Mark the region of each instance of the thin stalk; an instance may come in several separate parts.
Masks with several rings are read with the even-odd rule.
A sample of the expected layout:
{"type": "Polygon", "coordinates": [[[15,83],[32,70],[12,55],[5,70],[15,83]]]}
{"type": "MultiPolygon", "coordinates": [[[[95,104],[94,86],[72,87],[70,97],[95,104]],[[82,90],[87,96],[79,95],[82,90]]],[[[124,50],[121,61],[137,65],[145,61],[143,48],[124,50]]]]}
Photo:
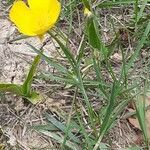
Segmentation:
{"type": "Polygon", "coordinates": [[[138,1],[140,0],[135,0],[134,8],[135,20],[135,30],[137,30],[137,24],[138,20],[137,22],[138,14],[138,1]]]}
{"type": "Polygon", "coordinates": [[[88,149],[91,150],[92,148],[88,134],[86,132],[84,125],[81,120],[80,117],[80,115],[77,108],[78,108],[76,101],[75,103],[75,107],[77,118],[78,121],[81,128],[81,130],[83,134],[83,135],[85,138],[85,140],[88,145],[88,149]]]}
{"type": "Polygon", "coordinates": [[[89,118],[93,129],[96,136],[97,131],[96,133],[96,128],[93,120],[94,118],[94,112],[92,107],[89,101],[89,99],[86,92],[83,82],[81,74],[79,68],[77,74],[78,80],[78,84],[79,88],[81,91],[83,96],[88,109],[89,118]]]}
{"type": "Polygon", "coordinates": [[[93,64],[96,74],[97,80],[99,81],[98,88],[99,86],[98,91],[100,95],[100,90],[107,99],[108,101],[109,98],[107,93],[103,87],[100,83],[100,80],[103,84],[102,80],[103,82],[101,72],[100,73],[100,68],[98,62],[96,62],[96,59],[93,51],[92,50],[93,64]]]}
{"type": "Polygon", "coordinates": [[[106,59],[106,63],[107,67],[106,68],[109,72],[113,80],[113,81],[117,81],[117,80],[111,66],[108,60],[109,59],[106,59]]]}
{"type": "Polygon", "coordinates": [[[69,49],[56,37],[52,32],[48,31],[48,33],[51,37],[55,39],[55,41],[59,44],[62,49],[68,60],[72,66],[75,71],[76,69],[77,64],[76,60],[75,60],[73,55],[69,49]]]}
{"type": "Polygon", "coordinates": [[[34,60],[28,74],[26,79],[23,84],[22,88],[23,92],[24,95],[28,97],[29,95],[30,97],[31,87],[31,86],[35,72],[36,72],[36,70],[41,58],[41,56],[37,55],[34,59],[34,60]]]}
{"type": "Polygon", "coordinates": [[[99,137],[99,138],[93,149],[93,150],[97,150],[98,149],[102,139],[105,134],[105,132],[103,132],[99,137]]]}
{"type": "MultiPolygon", "coordinates": [[[[126,63],[123,50],[122,51],[122,47],[121,46],[122,59],[122,71],[121,76],[123,72],[124,78],[125,89],[127,89],[127,76],[126,67],[126,63]]],[[[122,76],[121,77],[122,79],[122,76]]]]}
{"type": "Polygon", "coordinates": [[[76,88],[75,92],[72,103],[71,107],[72,105],[68,118],[67,123],[66,132],[62,146],[62,148],[66,148],[65,147],[67,140],[69,129],[70,125],[71,117],[73,110],[73,109],[76,99],[78,91],[78,88],[76,88]]]}
{"type": "Polygon", "coordinates": [[[69,0],[70,5],[69,6],[70,15],[69,16],[69,27],[68,31],[69,29],[68,34],[68,38],[67,43],[69,43],[69,35],[71,35],[72,28],[73,24],[72,26],[73,19],[72,14],[73,16],[72,11],[72,6],[71,1],[73,0],[69,0]]]}
{"type": "Polygon", "coordinates": [[[94,130],[96,134],[95,124],[94,126],[93,116],[94,118],[93,110],[90,103],[84,87],[82,76],[80,71],[80,67],[77,63],[77,62],[74,57],[70,50],[62,43],[61,42],[57,37],[52,34],[54,33],[48,32],[50,36],[51,35],[53,37],[60,46],[62,50],[66,56],[71,65],[74,72],[75,73],[78,86],[82,93],[86,104],[88,109],[88,113],[91,115],[89,116],[92,127],[94,130]]]}

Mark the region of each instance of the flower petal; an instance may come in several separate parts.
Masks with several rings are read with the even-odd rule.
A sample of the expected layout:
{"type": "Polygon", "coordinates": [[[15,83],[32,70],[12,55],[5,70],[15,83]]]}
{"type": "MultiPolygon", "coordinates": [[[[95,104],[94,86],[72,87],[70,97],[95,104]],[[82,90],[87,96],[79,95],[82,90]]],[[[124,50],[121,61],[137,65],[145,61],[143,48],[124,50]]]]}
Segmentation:
{"type": "Polygon", "coordinates": [[[45,15],[46,16],[42,19],[45,19],[46,23],[45,21],[45,25],[49,24],[49,26],[52,26],[57,20],[59,16],[61,8],[61,5],[59,1],[57,0],[28,0],[29,8],[30,6],[31,10],[39,14],[39,13],[44,15],[41,15],[43,16],[45,15]]]}
{"type": "Polygon", "coordinates": [[[19,31],[24,34],[29,36],[42,35],[50,29],[56,22],[59,16],[61,8],[61,5],[59,1],[57,0],[28,0],[29,7],[21,0],[15,1],[10,11],[10,17],[11,21],[15,23],[18,28],[19,31]]]}
{"type": "Polygon", "coordinates": [[[31,9],[33,10],[37,10],[48,11],[49,10],[49,6],[51,5],[55,5],[55,2],[57,2],[57,0],[28,0],[28,4],[31,9]]]}
{"type": "Polygon", "coordinates": [[[11,9],[9,14],[10,18],[11,21],[14,22],[20,32],[26,35],[33,36],[37,35],[33,32],[32,27],[34,26],[33,23],[33,17],[32,17],[30,9],[28,8],[24,2],[19,0],[19,1],[14,2],[14,3],[11,9]]]}
{"type": "Polygon", "coordinates": [[[55,24],[60,14],[61,9],[61,5],[59,1],[57,0],[49,0],[51,1],[51,5],[49,5],[49,10],[48,15],[49,19],[49,23],[55,24]]]}
{"type": "Polygon", "coordinates": [[[30,8],[32,12],[32,15],[33,13],[35,17],[36,15],[36,24],[37,24],[35,28],[34,27],[34,32],[38,34],[38,35],[42,34],[47,31],[51,28],[53,27],[57,20],[59,16],[61,8],[61,5],[59,1],[57,0],[28,0],[28,3],[30,8]]]}

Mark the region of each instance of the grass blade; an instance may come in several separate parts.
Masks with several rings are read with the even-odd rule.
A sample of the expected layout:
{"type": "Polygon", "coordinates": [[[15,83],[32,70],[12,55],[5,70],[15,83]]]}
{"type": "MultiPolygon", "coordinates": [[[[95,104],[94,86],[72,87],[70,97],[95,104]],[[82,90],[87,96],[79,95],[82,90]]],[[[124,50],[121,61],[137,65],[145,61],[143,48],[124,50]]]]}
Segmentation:
{"type": "MultiPolygon", "coordinates": [[[[43,133],[45,135],[50,137],[58,142],[58,143],[63,144],[63,137],[58,136],[56,133],[49,132],[44,130],[39,130],[39,132],[43,133]]],[[[66,146],[73,150],[81,150],[81,148],[79,148],[77,144],[74,143],[67,140],[66,142],[66,146]]]]}
{"type": "Polygon", "coordinates": [[[14,84],[0,84],[0,91],[3,92],[9,92],[14,93],[21,96],[23,95],[22,86],[14,84]]]}
{"type": "Polygon", "coordinates": [[[76,70],[77,64],[76,60],[75,60],[73,55],[67,47],[65,46],[64,45],[53,33],[49,32],[48,32],[50,36],[52,36],[56,41],[59,45],[67,58],[71,65],[74,69],[75,70],[76,70]]]}
{"type": "Polygon", "coordinates": [[[22,88],[23,94],[27,97],[29,97],[31,94],[31,86],[33,79],[34,76],[38,65],[40,61],[41,58],[38,54],[34,59],[34,60],[28,74],[26,79],[23,84],[22,88]]]}
{"type": "Polygon", "coordinates": [[[137,45],[136,49],[134,53],[131,57],[127,65],[126,66],[126,72],[131,68],[134,62],[138,56],[140,51],[142,48],[145,42],[148,37],[148,35],[150,31],[150,21],[149,21],[146,28],[144,33],[141,39],[137,45]]]}
{"type": "MultiPolygon", "coordinates": [[[[65,132],[67,128],[64,124],[57,120],[53,117],[46,113],[46,117],[48,120],[50,122],[63,132],[65,133],[65,132]]],[[[70,137],[70,140],[72,140],[77,143],[80,143],[79,139],[74,136],[71,132],[68,132],[68,136],[70,137]]]]}
{"type": "Polygon", "coordinates": [[[33,46],[29,44],[26,45],[29,45],[40,57],[41,55],[41,59],[42,57],[46,62],[50,63],[48,64],[55,68],[59,71],[66,74],[68,72],[66,68],[63,66],[59,64],[49,57],[48,57],[45,55],[40,51],[33,46]]]}
{"type": "Polygon", "coordinates": [[[108,51],[106,47],[105,47],[103,42],[102,42],[100,38],[102,36],[100,36],[96,20],[95,20],[94,16],[90,16],[92,17],[88,17],[87,20],[87,24],[86,31],[87,29],[88,40],[91,46],[99,51],[101,55],[103,55],[106,59],[108,52],[108,51]]]}
{"type": "Polygon", "coordinates": [[[93,7],[106,8],[104,7],[108,8],[106,7],[112,7],[120,5],[128,5],[136,3],[135,2],[135,0],[118,0],[120,1],[116,1],[110,2],[112,1],[108,2],[106,1],[98,3],[93,7]]]}
{"type": "Polygon", "coordinates": [[[145,122],[146,118],[145,109],[146,111],[145,102],[145,95],[144,97],[140,96],[137,96],[136,99],[135,103],[136,109],[136,113],[140,126],[144,136],[145,142],[148,148],[149,146],[149,140],[147,132],[147,128],[146,121],[145,122]]]}

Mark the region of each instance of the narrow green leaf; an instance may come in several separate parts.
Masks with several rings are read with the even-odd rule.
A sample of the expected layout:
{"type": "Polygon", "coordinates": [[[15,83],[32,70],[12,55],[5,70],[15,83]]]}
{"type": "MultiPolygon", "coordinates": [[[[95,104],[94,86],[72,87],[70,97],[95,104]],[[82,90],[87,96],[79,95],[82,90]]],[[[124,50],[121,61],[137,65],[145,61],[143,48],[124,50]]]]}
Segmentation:
{"type": "MultiPolygon", "coordinates": [[[[50,137],[58,142],[58,143],[63,144],[63,137],[58,136],[56,133],[50,132],[43,130],[39,130],[39,132],[43,133],[45,135],[50,137]]],[[[78,145],[74,143],[69,141],[68,139],[66,142],[66,147],[67,145],[70,149],[75,150],[81,150],[81,149],[78,145]]]]}
{"type": "Polygon", "coordinates": [[[142,3],[142,6],[137,16],[137,20],[135,21],[140,22],[138,21],[142,18],[144,10],[148,2],[148,0],[144,0],[142,3]]]}
{"type": "Polygon", "coordinates": [[[148,142],[149,140],[148,141],[147,127],[145,119],[146,120],[145,108],[146,110],[145,103],[145,97],[144,97],[140,95],[141,96],[137,96],[137,98],[135,102],[136,109],[136,113],[140,126],[143,133],[144,137],[146,143],[150,143],[148,142]]]}
{"type": "Polygon", "coordinates": [[[101,142],[99,146],[99,149],[102,150],[109,150],[108,144],[104,143],[101,142]]]}
{"type": "Polygon", "coordinates": [[[40,61],[40,57],[41,58],[38,54],[34,59],[34,60],[28,74],[26,80],[24,82],[22,87],[23,93],[26,97],[29,97],[31,93],[30,94],[31,90],[31,86],[33,79],[34,76],[38,65],[40,61]]]}
{"type": "Polygon", "coordinates": [[[56,39],[54,40],[58,43],[65,55],[72,66],[74,70],[77,70],[76,66],[77,68],[77,63],[74,56],[73,55],[70,50],[71,49],[69,49],[59,40],[57,36],[55,36],[52,32],[48,32],[49,35],[54,39],[56,39]]]}
{"type": "Polygon", "coordinates": [[[109,102],[106,113],[105,118],[104,117],[103,122],[101,126],[100,133],[100,134],[105,133],[106,133],[108,128],[109,128],[111,124],[109,122],[110,119],[114,109],[114,106],[116,98],[119,92],[120,91],[121,91],[120,87],[118,82],[114,82],[112,89],[111,94],[109,101],[109,102]]]}
{"type": "Polygon", "coordinates": [[[124,150],[142,150],[144,149],[137,146],[133,146],[135,147],[130,147],[124,150]]]}
{"type": "Polygon", "coordinates": [[[23,89],[21,85],[11,84],[0,84],[0,92],[9,92],[14,94],[18,94],[16,95],[21,96],[28,100],[32,103],[35,104],[41,100],[42,98],[43,97],[39,94],[35,92],[31,92],[30,95],[26,96],[28,95],[24,95],[23,89]]]}
{"type": "Polygon", "coordinates": [[[86,31],[87,29],[88,40],[91,46],[99,51],[101,55],[103,55],[106,59],[108,52],[108,51],[106,47],[105,47],[103,42],[102,42],[100,38],[102,36],[99,34],[99,30],[98,28],[96,18],[95,20],[94,16],[90,16],[92,17],[88,17],[87,20],[87,24],[86,31]]]}
{"type": "Polygon", "coordinates": [[[65,82],[67,84],[76,85],[77,84],[75,80],[65,77],[61,77],[51,74],[53,73],[48,72],[46,73],[42,73],[38,76],[37,77],[42,79],[54,81],[62,83],[63,82],[65,82]]]}
{"type": "Polygon", "coordinates": [[[9,92],[22,96],[23,95],[22,86],[14,84],[0,84],[0,91],[3,92],[9,92]]]}
{"type": "Polygon", "coordinates": [[[28,38],[29,38],[29,36],[23,35],[22,35],[18,37],[7,42],[10,43],[11,43],[21,40],[28,38]]]}
{"type": "Polygon", "coordinates": [[[68,70],[63,66],[59,64],[49,57],[46,56],[40,51],[33,46],[29,44],[28,44],[36,53],[42,57],[45,61],[49,63],[49,65],[50,65],[55,68],[59,71],[66,74],[67,72],[68,74],[68,70]]]}
{"type": "Polygon", "coordinates": [[[92,149],[93,146],[92,141],[90,137],[87,132],[82,119],[81,120],[81,116],[78,110],[77,111],[77,107],[75,107],[77,116],[77,120],[78,120],[80,126],[81,132],[83,135],[85,139],[87,145],[86,146],[87,149],[92,149]]]}
{"type": "MultiPolygon", "coordinates": [[[[65,133],[65,132],[67,128],[64,124],[57,120],[53,117],[48,114],[46,114],[46,117],[48,120],[49,121],[59,129],[63,132],[65,133]]],[[[72,131],[68,132],[68,136],[69,136],[71,141],[72,140],[75,142],[80,143],[79,139],[74,136],[76,135],[74,135],[70,132],[72,131]]]]}
{"type": "Polygon", "coordinates": [[[136,3],[135,2],[135,0],[121,0],[117,1],[114,1],[110,2],[112,1],[108,2],[106,1],[98,2],[94,7],[104,8],[107,7],[113,7],[119,5],[128,5],[136,3]]]}
{"type": "Polygon", "coordinates": [[[55,126],[52,124],[49,123],[45,125],[34,125],[30,128],[32,128],[38,131],[40,130],[51,131],[58,131],[59,129],[55,126]]]}
{"type": "Polygon", "coordinates": [[[87,0],[82,0],[82,1],[84,5],[87,9],[91,10],[89,1],[87,0]]]}
{"type": "Polygon", "coordinates": [[[134,53],[131,57],[129,61],[126,66],[126,71],[128,71],[132,66],[134,62],[139,54],[139,53],[143,46],[145,42],[148,37],[148,35],[150,31],[150,20],[147,25],[144,33],[141,39],[138,43],[136,49],[134,53]]]}
{"type": "Polygon", "coordinates": [[[39,102],[43,99],[42,95],[36,92],[32,91],[30,91],[30,95],[25,96],[27,95],[22,96],[33,104],[37,104],[39,102]]]}

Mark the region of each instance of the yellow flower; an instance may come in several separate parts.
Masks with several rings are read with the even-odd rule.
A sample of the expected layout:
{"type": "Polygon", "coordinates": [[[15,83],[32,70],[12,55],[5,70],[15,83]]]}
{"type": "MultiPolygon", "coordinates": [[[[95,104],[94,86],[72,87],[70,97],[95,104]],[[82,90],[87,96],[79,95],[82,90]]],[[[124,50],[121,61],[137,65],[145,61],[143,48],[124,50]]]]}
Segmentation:
{"type": "Polygon", "coordinates": [[[90,15],[91,17],[92,13],[88,8],[85,8],[84,11],[84,15],[89,17],[90,15]]]}
{"type": "Polygon", "coordinates": [[[17,27],[19,31],[25,35],[32,36],[41,36],[51,28],[53,27],[57,20],[59,16],[61,8],[61,5],[59,1],[57,0],[27,0],[27,5],[24,1],[20,0],[16,0],[18,1],[15,1],[11,9],[10,10],[10,14],[9,12],[10,19],[17,27]]]}

